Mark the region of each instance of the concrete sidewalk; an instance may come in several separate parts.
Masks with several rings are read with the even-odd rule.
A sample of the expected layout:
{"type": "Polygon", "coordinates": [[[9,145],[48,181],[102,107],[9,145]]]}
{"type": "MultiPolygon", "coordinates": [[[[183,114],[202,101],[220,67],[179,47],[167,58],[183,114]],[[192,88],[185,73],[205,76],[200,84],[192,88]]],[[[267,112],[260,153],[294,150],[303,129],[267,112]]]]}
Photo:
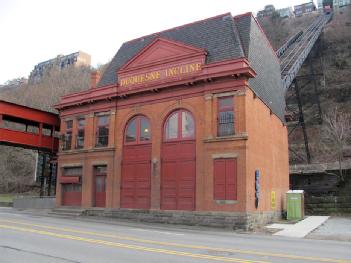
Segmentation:
{"type": "Polygon", "coordinates": [[[328,220],[329,216],[310,216],[305,219],[295,224],[274,224],[266,226],[266,228],[273,229],[282,229],[282,230],[275,233],[273,235],[279,236],[290,237],[299,238],[303,238],[314,230],[320,226],[326,221],[328,220]]]}

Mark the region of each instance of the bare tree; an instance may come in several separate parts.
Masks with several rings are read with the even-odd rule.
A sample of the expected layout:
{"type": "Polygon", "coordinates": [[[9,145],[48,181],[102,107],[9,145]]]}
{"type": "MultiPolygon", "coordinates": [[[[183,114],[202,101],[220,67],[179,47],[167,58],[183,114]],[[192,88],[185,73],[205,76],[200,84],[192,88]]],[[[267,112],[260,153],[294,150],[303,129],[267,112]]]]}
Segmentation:
{"type": "Polygon", "coordinates": [[[348,145],[351,135],[351,114],[347,112],[342,112],[336,107],[332,109],[328,113],[324,115],[324,120],[325,126],[324,124],[323,130],[324,134],[328,141],[327,146],[330,150],[334,151],[337,157],[339,165],[339,176],[341,181],[345,181],[344,172],[342,166],[342,162],[344,158],[343,154],[344,148],[348,145]]]}

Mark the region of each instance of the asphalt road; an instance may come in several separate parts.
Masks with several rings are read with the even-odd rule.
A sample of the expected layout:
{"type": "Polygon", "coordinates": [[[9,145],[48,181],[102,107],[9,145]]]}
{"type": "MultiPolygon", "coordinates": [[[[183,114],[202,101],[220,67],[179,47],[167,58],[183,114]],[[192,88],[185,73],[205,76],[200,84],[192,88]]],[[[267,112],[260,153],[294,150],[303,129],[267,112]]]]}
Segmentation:
{"type": "Polygon", "coordinates": [[[0,262],[33,262],[37,263],[46,262],[124,262],[213,262],[351,262],[351,242],[285,238],[261,234],[241,234],[228,230],[219,230],[200,228],[186,228],[178,226],[162,225],[154,225],[128,222],[108,221],[95,221],[79,218],[59,218],[21,212],[10,209],[0,208],[0,262]]]}

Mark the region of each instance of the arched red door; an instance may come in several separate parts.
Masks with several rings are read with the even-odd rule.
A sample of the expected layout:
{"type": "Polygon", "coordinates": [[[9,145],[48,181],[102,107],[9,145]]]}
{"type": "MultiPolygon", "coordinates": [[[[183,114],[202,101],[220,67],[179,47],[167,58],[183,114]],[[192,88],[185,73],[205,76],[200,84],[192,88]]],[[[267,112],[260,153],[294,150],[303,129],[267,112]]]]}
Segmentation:
{"type": "Polygon", "coordinates": [[[149,120],[145,117],[140,115],[131,119],[126,126],[124,140],[122,164],[121,195],[121,208],[150,209],[151,171],[151,133],[149,120]]]}
{"type": "Polygon", "coordinates": [[[170,115],[167,119],[164,126],[162,149],[161,192],[161,209],[168,210],[195,210],[195,194],[196,162],[195,127],[195,123],[191,113],[184,110],[177,110],[170,115]]]}

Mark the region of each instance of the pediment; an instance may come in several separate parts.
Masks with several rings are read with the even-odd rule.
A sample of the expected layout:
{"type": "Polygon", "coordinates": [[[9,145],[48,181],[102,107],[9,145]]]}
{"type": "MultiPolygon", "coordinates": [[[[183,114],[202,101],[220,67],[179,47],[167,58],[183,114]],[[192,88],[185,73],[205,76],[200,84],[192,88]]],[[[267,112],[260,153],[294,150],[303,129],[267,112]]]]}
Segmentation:
{"type": "Polygon", "coordinates": [[[173,61],[177,61],[188,58],[198,56],[205,56],[207,52],[203,49],[184,44],[184,43],[174,41],[162,38],[157,38],[152,42],[140,51],[122,67],[121,66],[120,71],[127,71],[140,68],[147,67],[151,67],[158,64],[163,63],[168,63],[173,61]]]}

